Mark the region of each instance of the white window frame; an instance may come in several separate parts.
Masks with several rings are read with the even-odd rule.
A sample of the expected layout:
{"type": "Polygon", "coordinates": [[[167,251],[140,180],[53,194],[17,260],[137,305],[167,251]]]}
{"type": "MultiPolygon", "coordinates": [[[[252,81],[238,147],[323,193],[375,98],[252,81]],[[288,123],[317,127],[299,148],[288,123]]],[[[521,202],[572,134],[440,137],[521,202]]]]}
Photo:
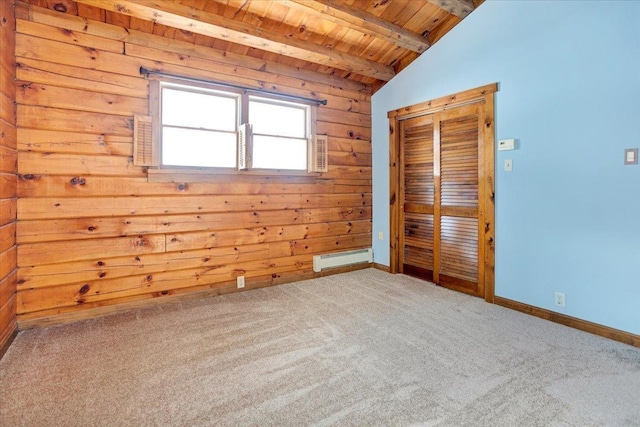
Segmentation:
{"type": "MultiPolygon", "coordinates": [[[[311,158],[310,154],[316,129],[316,118],[317,106],[311,103],[293,101],[288,97],[275,94],[267,94],[260,92],[218,86],[214,84],[198,83],[186,83],[179,81],[172,81],[172,79],[150,80],[150,114],[153,118],[154,144],[156,145],[157,167],[162,170],[185,171],[197,171],[201,173],[221,174],[235,173],[254,174],[313,175],[311,167],[311,158]],[[275,105],[292,106],[305,110],[305,136],[308,142],[306,150],[306,170],[298,169],[283,169],[253,168],[252,161],[253,149],[250,135],[248,141],[244,169],[225,167],[193,166],[181,165],[168,165],[162,164],[162,151],[163,147],[162,136],[162,88],[182,90],[188,92],[210,94],[219,94],[224,97],[237,97],[239,107],[237,113],[237,133],[239,133],[241,125],[248,122],[249,114],[249,100],[254,99],[260,102],[271,103],[275,105]]],[[[236,152],[240,147],[240,143],[236,142],[236,152]]],[[[236,157],[236,167],[239,161],[236,157]]]]}
{"type": "MultiPolygon", "coordinates": [[[[186,165],[172,165],[163,163],[163,151],[164,147],[163,134],[164,127],[183,129],[225,133],[232,133],[237,136],[238,129],[242,120],[241,110],[243,93],[238,90],[221,89],[213,87],[207,87],[203,85],[188,85],[170,82],[159,82],[158,108],[159,112],[158,120],[159,124],[158,141],[158,154],[161,168],[196,168],[219,169],[230,169],[235,167],[192,166],[186,165]],[[218,130],[211,128],[197,128],[185,126],[165,125],[163,122],[163,112],[162,110],[164,89],[170,89],[190,93],[219,96],[221,98],[235,99],[236,103],[235,124],[234,122],[233,131],[223,130],[218,130]]],[[[237,150],[237,137],[236,138],[236,152],[237,150]]]]}
{"type": "Polygon", "coordinates": [[[249,102],[255,101],[266,104],[296,108],[304,111],[305,120],[304,121],[304,137],[291,137],[282,135],[270,134],[263,134],[259,133],[254,129],[251,134],[251,139],[256,136],[274,137],[286,139],[299,140],[303,139],[305,144],[305,167],[301,169],[282,169],[262,168],[254,167],[255,155],[253,150],[254,144],[248,144],[251,151],[249,167],[252,170],[288,170],[302,172],[309,169],[309,141],[315,133],[311,131],[312,127],[312,111],[314,108],[312,105],[280,99],[274,96],[266,96],[263,94],[255,94],[248,92],[246,95],[246,103],[248,112],[247,123],[252,124],[249,119],[250,113],[249,102]]]}

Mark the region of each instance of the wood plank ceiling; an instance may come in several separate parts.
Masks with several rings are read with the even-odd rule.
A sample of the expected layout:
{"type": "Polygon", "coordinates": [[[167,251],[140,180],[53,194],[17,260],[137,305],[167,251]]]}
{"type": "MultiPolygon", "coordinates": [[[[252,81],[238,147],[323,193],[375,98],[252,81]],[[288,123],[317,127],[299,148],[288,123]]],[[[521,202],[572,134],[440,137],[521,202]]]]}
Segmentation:
{"type": "Polygon", "coordinates": [[[376,90],[407,66],[481,4],[485,0],[76,0],[29,0],[29,3],[76,15],[162,36],[268,61],[273,61],[306,70],[335,76],[370,85],[376,90]]]}

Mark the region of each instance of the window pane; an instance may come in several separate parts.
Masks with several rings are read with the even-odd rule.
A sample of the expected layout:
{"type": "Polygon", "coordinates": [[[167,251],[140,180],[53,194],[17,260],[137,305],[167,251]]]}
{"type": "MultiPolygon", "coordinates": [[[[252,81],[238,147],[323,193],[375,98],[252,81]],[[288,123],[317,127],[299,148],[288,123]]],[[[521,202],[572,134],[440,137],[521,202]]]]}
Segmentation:
{"type": "Polygon", "coordinates": [[[302,170],[307,170],[307,139],[291,139],[254,135],[253,142],[253,168],[279,169],[302,170]]]}
{"type": "Polygon", "coordinates": [[[237,103],[236,99],[211,94],[197,93],[179,90],[164,88],[162,92],[162,121],[164,125],[168,125],[199,128],[228,131],[235,131],[237,127],[237,103]]]}
{"type": "Polygon", "coordinates": [[[164,127],[162,137],[162,161],[163,165],[209,167],[236,167],[236,134],[208,131],[164,127]]]}
{"type": "Polygon", "coordinates": [[[249,102],[249,121],[253,126],[253,130],[254,134],[265,134],[277,136],[285,136],[297,138],[306,138],[306,107],[296,107],[277,105],[253,100],[249,102]]]}

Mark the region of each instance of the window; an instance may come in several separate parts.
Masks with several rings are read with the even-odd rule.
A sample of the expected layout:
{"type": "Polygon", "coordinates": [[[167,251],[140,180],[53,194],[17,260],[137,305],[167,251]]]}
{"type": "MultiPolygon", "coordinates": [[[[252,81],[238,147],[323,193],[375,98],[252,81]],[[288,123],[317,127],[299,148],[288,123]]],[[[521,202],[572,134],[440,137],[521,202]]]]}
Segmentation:
{"type": "Polygon", "coordinates": [[[226,93],[169,86],[163,86],[161,94],[161,160],[163,165],[176,166],[223,167],[235,167],[239,104],[239,96],[230,93],[226,93]]]}
{"type": "Polygon", "coordinates": [[[280,102],[265,98],[249,97],[249,122],[252,126],[253,141],[253,168],[303,170],[307,169],[307,152],[309,135],[309,106],[285,102],[280,102]]]}
{"type": "Polygon", "coordinates": [[[154,116],[157,145],[157,157],[161,167],[177,168],[186,167],[251,170],[316,171],[312,164],[316,157],[315,139],[313,134],[315,106],[301,102],[295,102],[275,96],[253,93],[246,91],[201,85],[195,86],[166,82],[154,81],[158,107],[154,116]]]}

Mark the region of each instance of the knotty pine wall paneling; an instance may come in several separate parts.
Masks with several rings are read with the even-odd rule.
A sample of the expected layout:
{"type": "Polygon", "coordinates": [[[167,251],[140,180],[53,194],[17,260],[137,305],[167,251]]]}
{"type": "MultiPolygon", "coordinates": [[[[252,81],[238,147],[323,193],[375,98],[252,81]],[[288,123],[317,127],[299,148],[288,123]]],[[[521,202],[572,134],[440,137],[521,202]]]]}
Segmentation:
{"type": "Polygon", "coordinates": [[[13,0],[2,0],[0,4],[0,181],[0,356],[1,358],[16,333],[16,288],[17,278],[16,261],[16,215],[17,159],[16,142],[15,75],[15,59],[14,55],[15,37],[15,27],[14,4],[13,0]]]}
{"type": "Polygon", "coordinates": [[[248,288],[312,277],[312,255],[371,246],[371,157],[370,86],[220,51],[19,2],[16,12],[18,195],[17,213],[18,321],[27,328],[62,317],[80,317],[153,298],[202,291],[220,293],[235,290],[235,276],[245,275],[248,288]],[[132,165],[132,115],[148,113],[148,81],[139,75],[140,67],[327,100],[329,105],[318,107],[317,133],[329,134],[329,172],[316,177],[302,176],[217,175],[214,179],[197,174],[178,181],[174,178],[148,180],[147,169],[132,165]]]}

